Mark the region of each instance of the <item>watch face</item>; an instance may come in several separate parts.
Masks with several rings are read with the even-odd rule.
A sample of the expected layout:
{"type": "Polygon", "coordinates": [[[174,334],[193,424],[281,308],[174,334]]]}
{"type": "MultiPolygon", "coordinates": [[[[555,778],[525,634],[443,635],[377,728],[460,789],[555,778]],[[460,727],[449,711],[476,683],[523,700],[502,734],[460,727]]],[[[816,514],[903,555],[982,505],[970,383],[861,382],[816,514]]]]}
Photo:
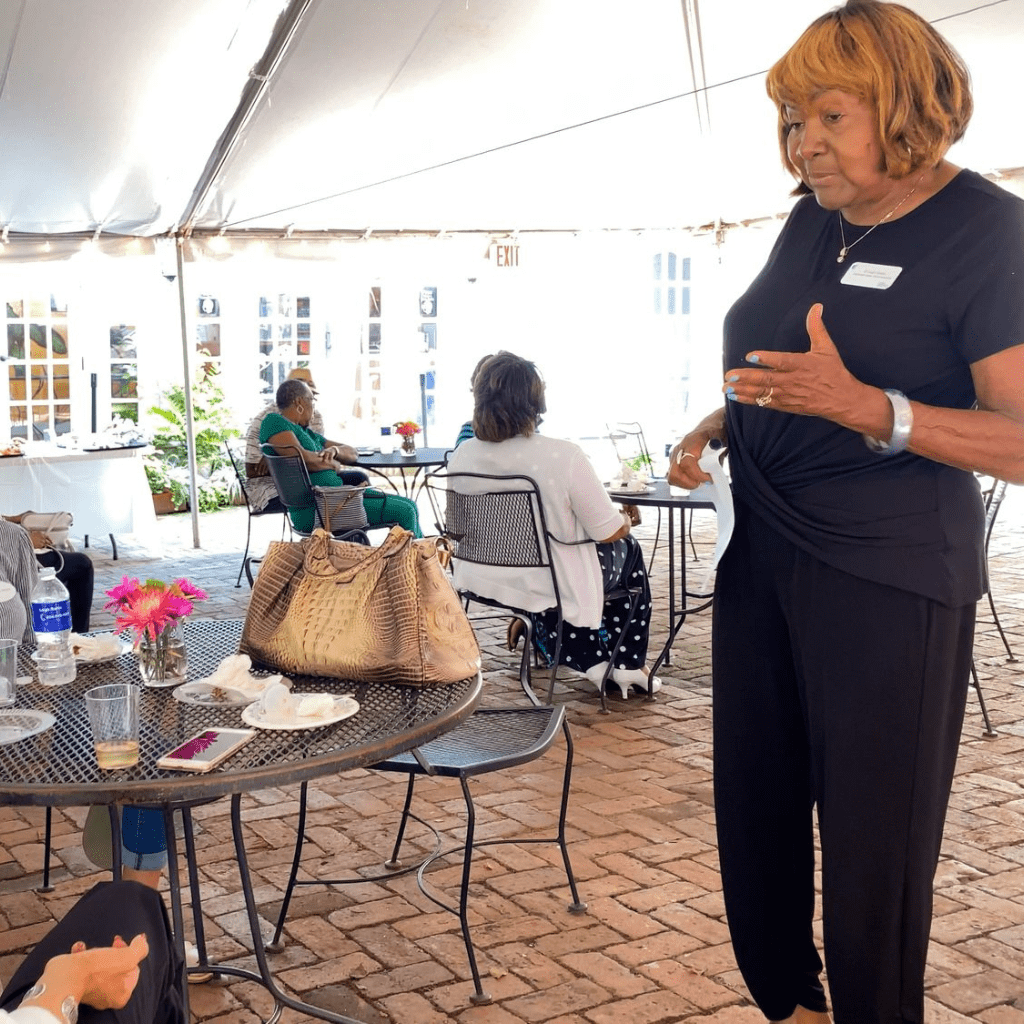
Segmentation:
{"type": "Polygon", "coordinates": [[[61,1008],[62,1015],[67,1024],[76,1024],[79,1015],[78,1004],[74,997],[69,995],[63,1002],[61,1008]]]}

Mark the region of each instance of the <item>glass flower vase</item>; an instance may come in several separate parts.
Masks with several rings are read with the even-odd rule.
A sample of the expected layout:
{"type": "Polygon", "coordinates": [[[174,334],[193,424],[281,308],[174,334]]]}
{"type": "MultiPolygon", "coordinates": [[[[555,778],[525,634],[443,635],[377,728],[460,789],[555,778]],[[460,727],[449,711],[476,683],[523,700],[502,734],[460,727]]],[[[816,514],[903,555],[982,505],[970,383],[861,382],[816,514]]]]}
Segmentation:
{"type": "Polygon", "coordinates": [[[145,685],[156,686],[174,686],[186,681],[188,665],[183,623],[179,621],[168,626],[154,638],[144,635],[139,642],[137,649],[140,676],[145,685]]]}
{"type": "Polygon", "coordinates": [[[403,455],[414,455],[416,451],[415,439],[415,435],[411,434],[403,435],[400,450],[403,455]]]}

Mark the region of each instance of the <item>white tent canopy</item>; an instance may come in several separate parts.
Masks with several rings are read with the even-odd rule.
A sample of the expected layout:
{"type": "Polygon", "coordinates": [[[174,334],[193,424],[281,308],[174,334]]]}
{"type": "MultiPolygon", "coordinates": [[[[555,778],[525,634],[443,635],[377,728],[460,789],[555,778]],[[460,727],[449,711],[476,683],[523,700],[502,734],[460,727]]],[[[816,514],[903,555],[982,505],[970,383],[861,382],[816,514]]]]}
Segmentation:
{"type": "MultiPolygon", "coordinates": [[[[117,0],[8,0],[0,10],[0,127],[6,146],[0,180],[0,230],[13,234],[94,233],[151,236],[187,230],[439,231],[681,227],[770,216],[786,208],[790,182],[780,168],[763,73],[825,5],[819,0],[712,0],[482,0],[117,0]]],[[[976,170],[1013,177],[1024,163],[1024,140],[1015,128],[1018,65],[1024,50],[1024,0],[907,0],[958,47],[974,73],[977,114],[953,159],[976,170]]]]}

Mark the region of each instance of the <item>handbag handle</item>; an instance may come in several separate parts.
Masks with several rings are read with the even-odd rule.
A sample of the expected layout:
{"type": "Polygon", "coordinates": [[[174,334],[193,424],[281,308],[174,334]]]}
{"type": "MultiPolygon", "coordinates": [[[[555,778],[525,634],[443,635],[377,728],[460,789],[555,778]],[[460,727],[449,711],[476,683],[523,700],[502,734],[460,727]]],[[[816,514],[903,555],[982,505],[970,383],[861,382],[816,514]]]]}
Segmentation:
{"type": "Polygon", "coordinates": [[[397,526],[392,528],[388,536],[380,546],[370,549],[370,555],[344,570],[337,569],[330,561],[329,552],[333,539],[327,531],[318,529],[314,532],[305,557],[305,572],[323,579],[330,579],[339,584],[349,583],[358,575],[374,569],[382,570],[384,560],[398,554],[409,544],[413,537],[411,532],[397,526]]]}

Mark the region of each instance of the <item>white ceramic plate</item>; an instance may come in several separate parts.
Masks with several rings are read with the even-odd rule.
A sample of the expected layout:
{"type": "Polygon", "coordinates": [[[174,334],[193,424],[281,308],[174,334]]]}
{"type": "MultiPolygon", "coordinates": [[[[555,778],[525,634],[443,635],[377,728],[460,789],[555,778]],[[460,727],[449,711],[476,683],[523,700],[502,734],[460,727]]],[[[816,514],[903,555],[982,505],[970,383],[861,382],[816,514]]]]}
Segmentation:
{"type": "MultiPolygon", "coordinates": [[[[74,655],[77,665],[97,664],[109,662],[114,660],[122,654],[132,649],[132,645],[126,642],[121,650],[115,654],[111,653],[106,653],[99,657],[91,657],[79,655],[74,655]]],[[[32,651],[29,656],[34,662],[38,663],[38,651],[32,651]]]]}
{"type": "Polygon", "coordinates": [[[619,495],[641,494],[653,493],[656,488],[652,485],[646,485],[642,490],[630,490],[623,487],[609,487],[610,492],[619,495]]]}
{"type": "Polygon", "coordinates": [[[48,712],[33,710],[7,708],[0,710],[0,745],[10,744],[39,734],[51,728],[55,721],[55,716],[48,712]]]}
{"type": "Polygon", "coordinates": [[[196,681],[179,685],[173,692],[173,696],[178,700],[184,703],[206,707],[233,707],[249,705],[252,701],[252,696],[237,689],[217,685],[202,681],[196,681]]]}
{"type": "MultiPolygon", "coordinates": [[[[242,720],[247,724],[257,728],[271,730],[301,730],[319,728],[344,720],[356,714],[360,707],[354,697],[346,696],[335,696],[335,712],[330,716],[303,720],[296,718],[290,718],[286,721],[278,719],[266,719],[260,709],[260,702],[255,702],[244,708],[241,714],[242,720]]],[[[294,698],[300,700],[308,694],[293,694],[294,698]]]]}

